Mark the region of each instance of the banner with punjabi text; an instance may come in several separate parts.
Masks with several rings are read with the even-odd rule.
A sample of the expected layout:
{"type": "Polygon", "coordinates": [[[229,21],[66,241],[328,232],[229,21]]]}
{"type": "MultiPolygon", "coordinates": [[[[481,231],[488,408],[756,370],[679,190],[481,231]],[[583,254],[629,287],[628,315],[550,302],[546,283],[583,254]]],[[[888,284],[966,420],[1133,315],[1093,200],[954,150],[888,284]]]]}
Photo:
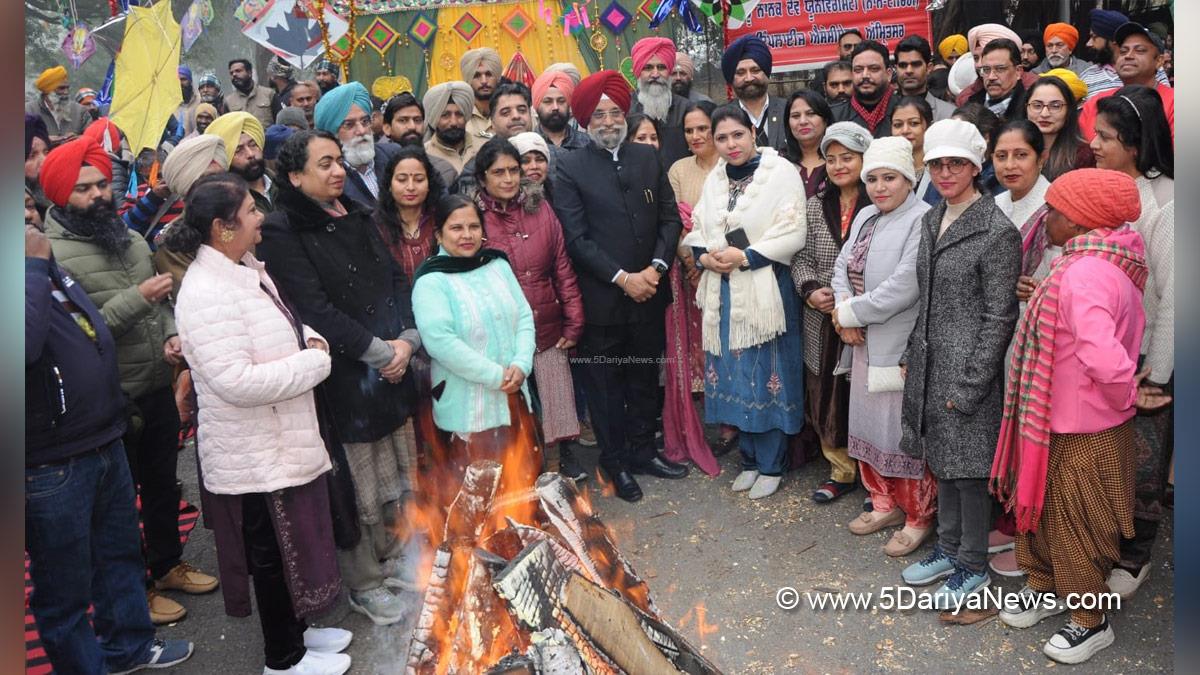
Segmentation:
{"type": "Polygon", "coordinates": [[[883,43],[891,51],[900,40],[908,35],[917,34],[931,40],[930,15],[924,8],[925,0],[759,0],[745,24],[736,29],[725,29],[726,45],[745,34],[756,34],[771,47],[774,73],[816,67],[837,58],[837,39],[846,30],[857,28],[865,38],[883,43]]]}

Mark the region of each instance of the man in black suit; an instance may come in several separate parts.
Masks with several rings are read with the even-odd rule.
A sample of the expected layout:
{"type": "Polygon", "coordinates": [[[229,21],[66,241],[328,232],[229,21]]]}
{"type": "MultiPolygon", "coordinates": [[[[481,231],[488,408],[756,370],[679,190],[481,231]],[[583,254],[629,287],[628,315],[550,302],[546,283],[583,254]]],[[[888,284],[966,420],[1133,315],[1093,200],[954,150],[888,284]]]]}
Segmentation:
{"type": "Polygon", "coordinates": [[[641,112],[657,122],[661,156],[665,167],[669,169],[676,161],[690,155],[689,147],[683,132],[683,117],[690,102],[688,98],[674,93],[671,88],[671,75],[676,59],[676,48],[673,41],[660,37],[648,37],[640,40],[631,47],[633,70],[637,77],[638,86],[631,112],[641,112]]]}
{"type": "Polygon", "coordinates": [[[727,83],[732,87],[737,99],[735,104],[747,113],[755,127],[756,135],[756,145],[760,147],[771,147],[781,152],[786,151],[787,146],[785,134],[786,117],[785,100],[778,98],[771,98],[768,93],[769,79],[772,69],[772,58],[770,50],[764,41],[755,35],[746,35],[731,43],[722,55],[721,66],[723,75],[727,83]]]}
{"type": "Polygon", "coordinates": [[[563,226],[567,249],[576,269],[584,303],[587,328],[577,350],[585,362],[585,389],[596,437],[601,448],[600,464],[613,480],[618,496],[630,502],[640,500],[642,491],[632,474],[645,473],[663,478],[681,478],[687,475],[687,467],[667,460],[656,453],[654,441],[658,403],[657,394],[658,360],[664,349],[664,313],[671,296],[664,278],[673,259],[682,227],[674,196],[662,163],[651,146],[624,143],[631,92],[619,72],[605,70],[583,79],[572,96],[572,110],[593,141],[589,147],[560,155],[555,181],[554,208],[563,226]]]}

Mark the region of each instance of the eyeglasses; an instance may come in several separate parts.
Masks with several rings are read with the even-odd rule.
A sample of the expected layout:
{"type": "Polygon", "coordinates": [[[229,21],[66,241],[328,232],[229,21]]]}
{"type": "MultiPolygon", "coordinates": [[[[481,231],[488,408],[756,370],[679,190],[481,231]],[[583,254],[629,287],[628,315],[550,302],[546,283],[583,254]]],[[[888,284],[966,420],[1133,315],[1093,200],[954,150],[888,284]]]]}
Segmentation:
{"type": "Polygon", "coordinates": [[[371,126],[371,121],[369,117],[364,116],[357,119],[346,118],[341,124],[340,128],[347,131],[351,131],[357,128],[369,129],[371,126]]]}
{"type": "Polygon", "coordinates": [[[619,109],[615,109],[607,112],[596,111],[592,114],[591,119],[596,120],[601,120],[609,119],[617,121],[624,117],[624,113],[619,109]]]}
{"type": "Polygon", "coordinates": [[[958,158],[952,158],[927,160],[926,167],[932,172],[948,171],[951,175],[957,175],[963,172],[966,167],[972,164],[969,160],[958,158]]]}
{"type": "Polygon", "coordinates": [[[1055,101],[1050,103],[1046,103],[1039,101],[1032,101],[1027,104],[1027,109],[1035,114],[1039,114],[1048,109],[1053,113],[1060,113],[1066,106],[1065,102],[1061,101],[1055,101]]]}
{"type": "Polygon", "coordinates": [[[982,66],[978,68],[978,71],[981,76],[986,77],[993,73],[999,76],[1003,75],[1014,67],[1010,65],[1002,65],[1000,66],[982,66]]]}

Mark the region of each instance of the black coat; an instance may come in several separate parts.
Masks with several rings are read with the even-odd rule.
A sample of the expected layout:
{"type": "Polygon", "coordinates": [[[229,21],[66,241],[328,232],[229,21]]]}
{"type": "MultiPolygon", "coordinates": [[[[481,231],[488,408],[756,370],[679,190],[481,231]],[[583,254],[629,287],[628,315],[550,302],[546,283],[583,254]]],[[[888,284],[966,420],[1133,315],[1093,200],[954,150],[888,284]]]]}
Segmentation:
{"type": "MultiPolygon", "coordinates": [[[[369,211],[375,208],[377,200],[366,186],[366,182],[360,173],[352,167],[346,165],[346,178],[344,190],[345,195],[364,206],[369,211]]],[[[385,141],[376,143],[373,165],[376,182],[383,179],[387,165],[394,155],[398,152],[399,146],[393,143],[385,141]]]]}
{"type": "Polygon", "coordinates": [[[339,199],[350,213],[336,218],[285,181],[280,181],[275,210],[264,222],[262,240],[255,253],[265,263],[269,274],[299,311],[301,320],[326,338],[332,355],[332,372],[325,385],[339,439],[346,443],[374,442],[393,432],[408,419],[415,394],[410,375],[395,386],[382,380],[377,371],[360,360],[375,336],[387,341],[416,326],[411,309],[411,287],[394,261],[366,210],[344,195],[339,199]]]}
{"type": "MultiPolygon", "coordinates": [[[[849,100],[830,106],[835,122],[848,121],[853,122],[869,130],[869,128],[859,113],[851,106],[849,100]]],[[[874,138],[891,137],[891,119],[895,109],[902,96],[897,92],[893,92],[887,105],[887,110],[883,118],[876,127],[873,133],[874,138]]]]}
{"type": "Polygon", "coordinates": [[[951,224],[939,239],[937,235],[947,205],[943,202],[927,212],[922,221],[917,273],[920,292],[918,317],[903,360],[907,367],[903,403],[901,448],[911,456],[924,457],[938,479],[979,479],[988,477],[997,443],[1003,408],[1005,353],[1013,335],[1019,311],[1015,290],[1021,266],[1021,235],[988,194],[982,196],[951,224]],[[947,409],[947,401],[953,401],[954,409],[947,409]]]}
{"type": "Polygon", "coordinates": [[[583,298],[586,322],[595,325],[619,325],[663,320],[665,308],[670,302],[669,285],[663,280],[654,296],[648,302],[636,303],[612,281],[618,270],[634,273],[645,270],[656,257],[669,265],[673,262],[682,226],[675,199],[666,171],[654,149],[647,145],[622,143],[616,162],[610,152],[593,143],[590,147],[560,154],[554,186],[554,209],[563,227],[568,251],[576,271],[583,298]]]}
{"type": "MultiPolygon", "coordinates": [[[[756,130],[756,145],[760,147],[771,147],[785,155],[787,151],[787,143],[785,133],[785,126],[787,122],[787,115],[785,109],[787,99],[776,96],[770,96],[760,125],[756,130]]],[[[739,101],[735,100],[721,106],[740,110],[739,101]]]]}

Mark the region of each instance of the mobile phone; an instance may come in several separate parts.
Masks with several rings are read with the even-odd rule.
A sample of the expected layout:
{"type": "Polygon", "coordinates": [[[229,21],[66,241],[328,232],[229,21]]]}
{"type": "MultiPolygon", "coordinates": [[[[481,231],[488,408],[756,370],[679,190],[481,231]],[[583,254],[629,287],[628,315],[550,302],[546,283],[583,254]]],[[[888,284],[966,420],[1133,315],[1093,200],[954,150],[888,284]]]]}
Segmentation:
{"type": "Polygon", "coordinates": [[[739,227],[725,233],[725,239],[730,246],[735,247],[743,251],[751,246],[746,234],[744,228],[739,227]]]}

